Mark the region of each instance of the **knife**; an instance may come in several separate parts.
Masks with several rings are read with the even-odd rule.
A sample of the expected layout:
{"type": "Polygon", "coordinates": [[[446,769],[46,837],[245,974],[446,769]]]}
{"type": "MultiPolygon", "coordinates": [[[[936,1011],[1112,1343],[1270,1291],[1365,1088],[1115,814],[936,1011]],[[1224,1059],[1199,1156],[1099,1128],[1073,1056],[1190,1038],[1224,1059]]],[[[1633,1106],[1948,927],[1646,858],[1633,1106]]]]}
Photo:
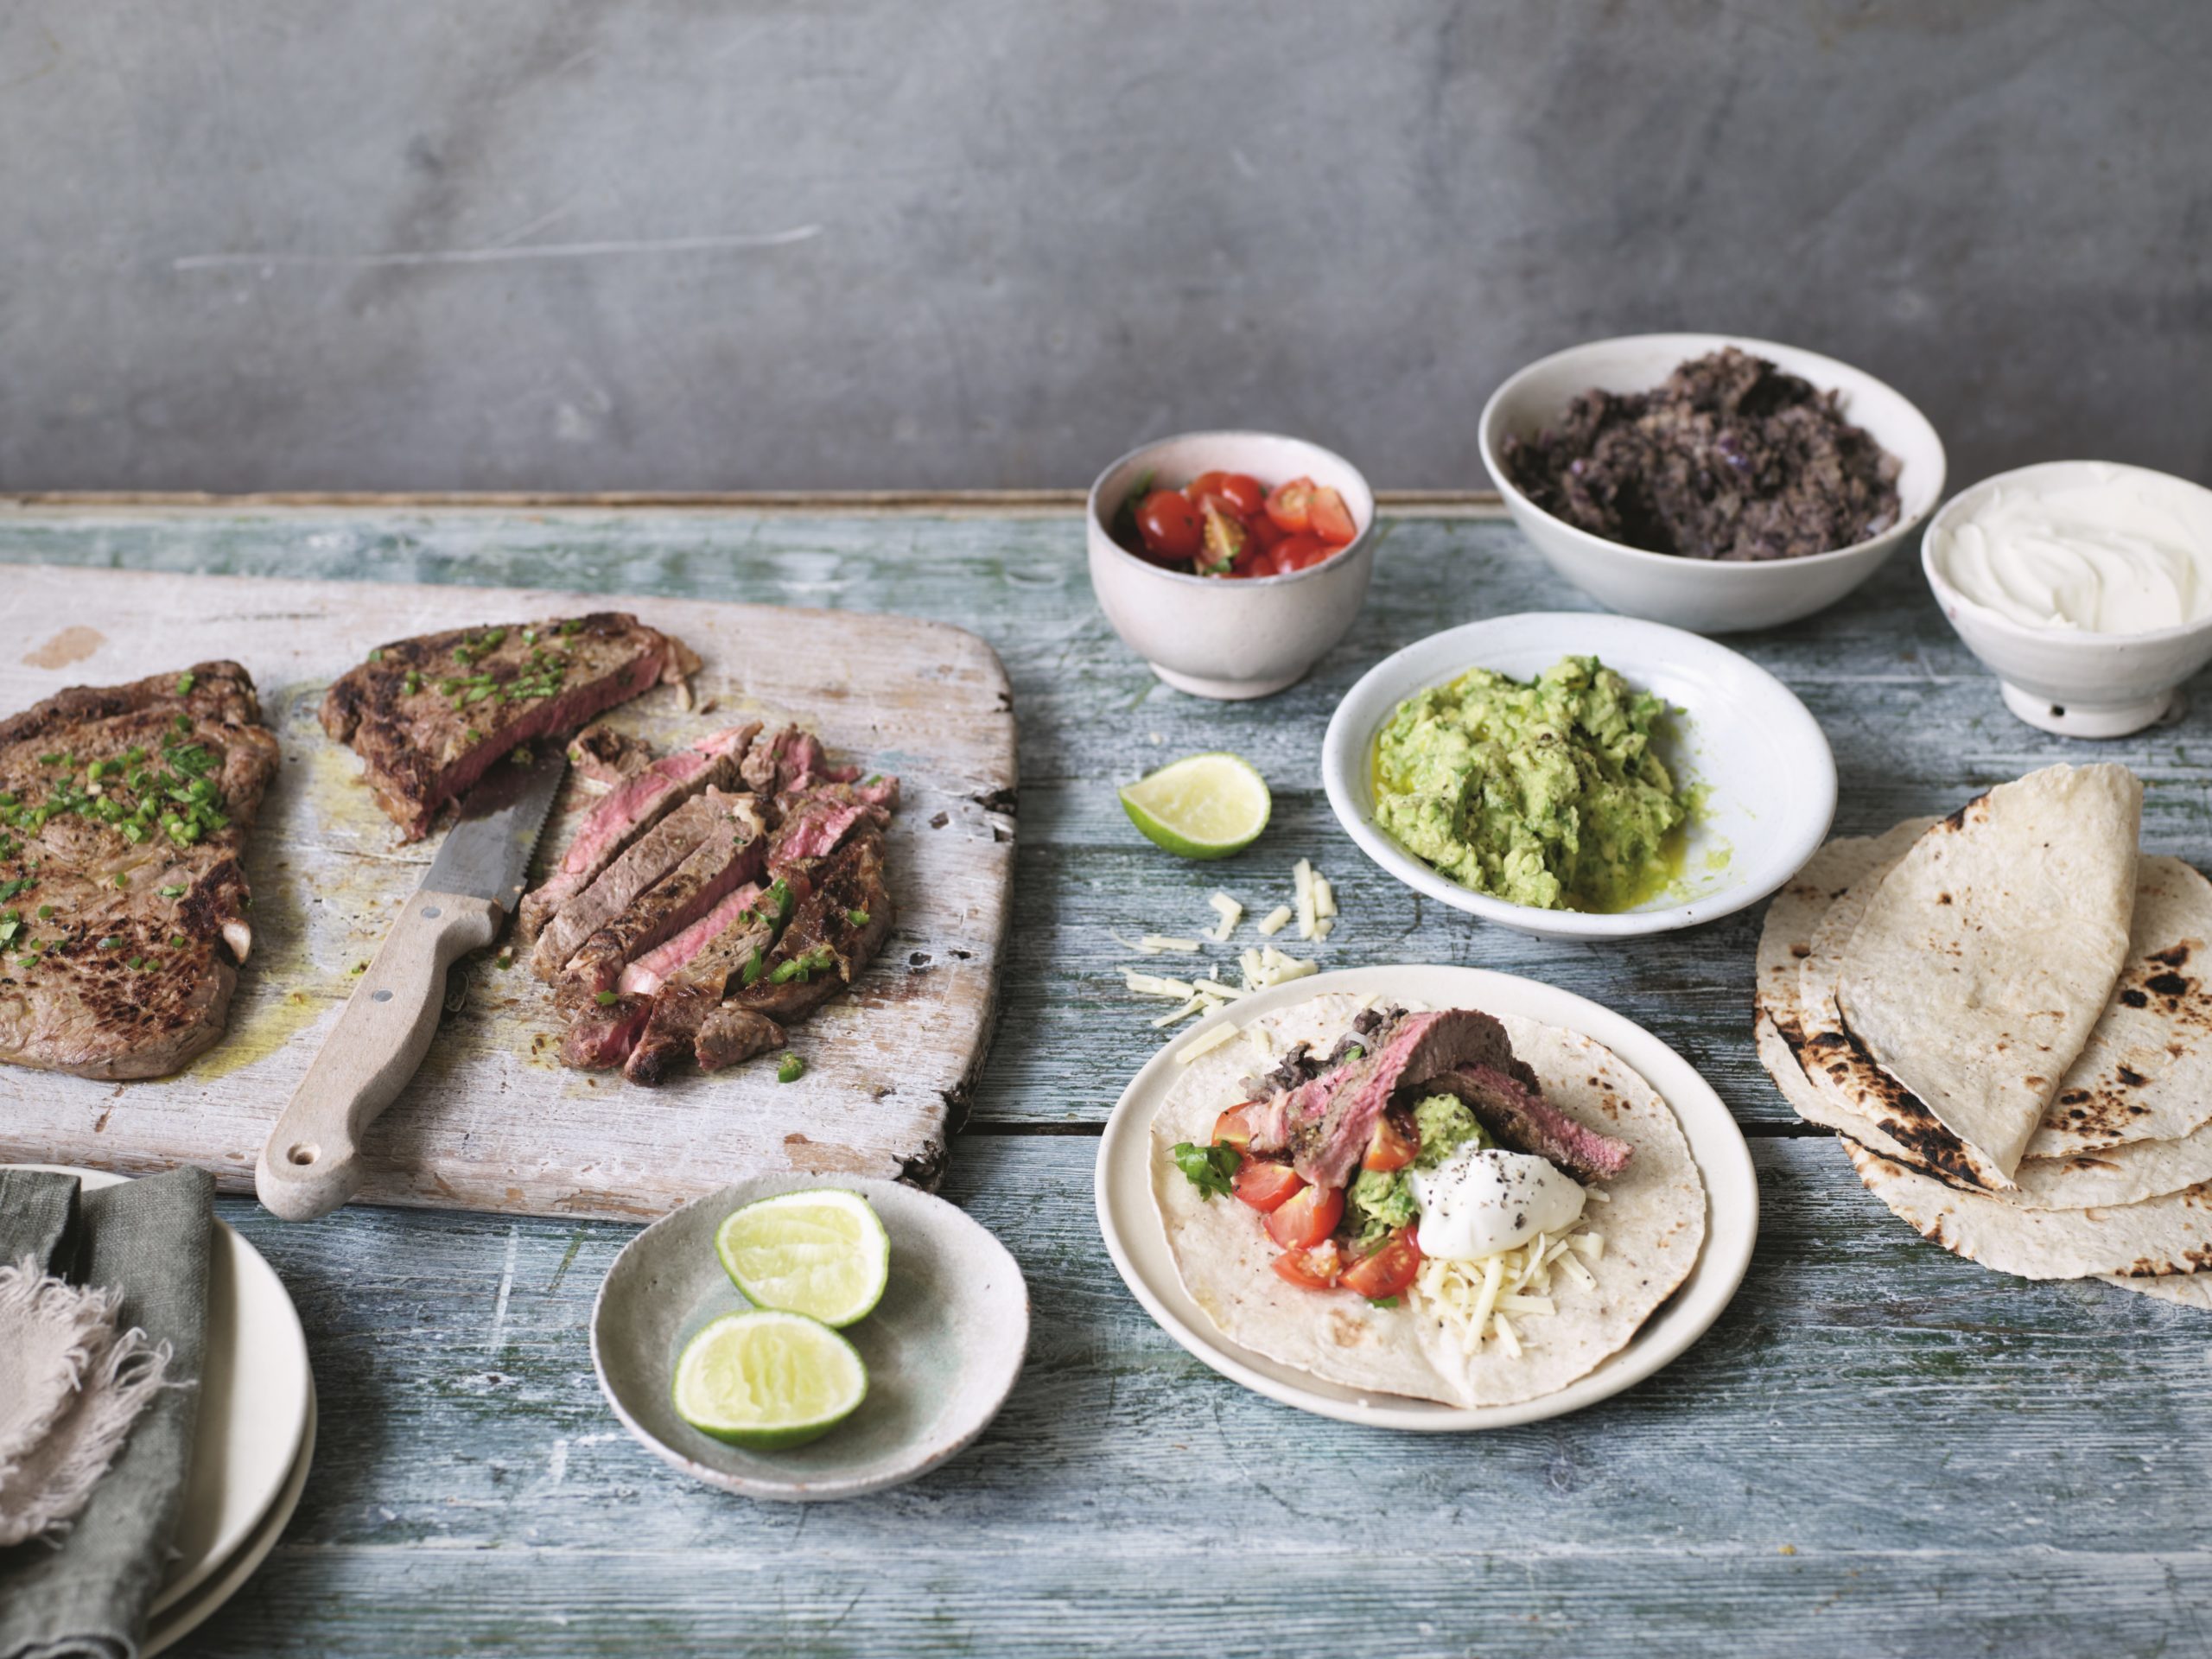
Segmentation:
{"type": "Polygon", "coordinates": [[[423,881],[398,917],[262,1148],[256,1173],[257,1192],[264,1207],[285,1220],[311,1220],[342,1205],[359,1186],[359,1140],[419,1069],[435,1035],[451,963],[493,943],[524,892],[527,867],[566,768],[565,754],[548,745],[531,767],[502,765],[471,791],[423,881]]]}

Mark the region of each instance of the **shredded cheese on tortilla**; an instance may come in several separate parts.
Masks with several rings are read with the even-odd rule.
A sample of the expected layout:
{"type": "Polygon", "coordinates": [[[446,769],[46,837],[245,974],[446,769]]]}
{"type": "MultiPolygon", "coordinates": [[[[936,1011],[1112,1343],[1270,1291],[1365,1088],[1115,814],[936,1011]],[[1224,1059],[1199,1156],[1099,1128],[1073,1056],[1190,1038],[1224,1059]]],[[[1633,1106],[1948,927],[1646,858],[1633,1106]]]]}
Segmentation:
{"type": "Polygon", "coordinates": [[[1179,1064],[1187,1065],[1204,1054],[1229,1042],[1243,1033],[1240,1028],[1231,1021],[1224,1020],[1222,1024],[1191,1040],[1177,1052],[1176,1058],[1179,1064]]]}
{"type": "Polygon", "coordinates": [[[1484,1341],[1493,1339],[1510,1357],[1519,1358],[1524,1351],[1519,1335],[1505,1315],[1524,1319],[1555,1314],[1554,1272],[1581,1291],[1593,1291],[1598,1282],[1583,1262],[1603,1259],[1603,1235],[1581,1230],[1558,1237],[1541,1234],[1520,1247],[1472,1261],[1425,1258],[1419,1269],[1415,1284],[1452,1337],[1470,1354],[1478,1352],[1484,1341]]]}

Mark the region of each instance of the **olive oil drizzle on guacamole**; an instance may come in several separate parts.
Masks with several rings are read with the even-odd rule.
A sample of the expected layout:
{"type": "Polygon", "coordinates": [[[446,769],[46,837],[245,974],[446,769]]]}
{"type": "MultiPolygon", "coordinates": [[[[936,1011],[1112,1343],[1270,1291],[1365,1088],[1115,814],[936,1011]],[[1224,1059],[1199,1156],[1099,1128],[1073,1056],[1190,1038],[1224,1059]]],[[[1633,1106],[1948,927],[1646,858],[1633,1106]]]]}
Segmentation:
{"type": "Polygon", "coordinates": [[[1568,656],[1529,683],[1481,668],[1402,702],[1378,738],[1373,769],[1377,823],[1418,858],[1475,891],[1531,907],[1599,912],[1622,911],[1656,896],[1681,876],[1686,855],[1685,826],[1693,804],[1652,750],[1653,733],[1668,712],[1663,699],[1633,688],[1595,657],[1568,656]]]}

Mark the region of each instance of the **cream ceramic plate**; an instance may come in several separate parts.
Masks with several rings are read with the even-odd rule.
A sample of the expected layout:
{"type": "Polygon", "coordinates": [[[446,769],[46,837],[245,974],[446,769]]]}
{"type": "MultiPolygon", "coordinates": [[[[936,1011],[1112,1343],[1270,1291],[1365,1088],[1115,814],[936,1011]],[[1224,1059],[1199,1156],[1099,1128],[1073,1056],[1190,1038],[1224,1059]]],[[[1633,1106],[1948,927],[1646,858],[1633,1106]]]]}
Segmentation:
{"type": "Polygon", "coordinates": [[[1535,613],[1496,617],[1435,634],[1389,657],[1357,682],[1334,712],[1325,739],[1321,769],[1332,807],[1342,825],[1373,861],[1407,885],[1447,905],[1522,931],[1549,937],[1618,938],[1659,933],[1710,921],[1751,905],[1778,889],[1822,843],[1834,813],[1838,782],[1832,753],[1818,723],[1789,688],[1736,652],[1679,629],[1629,618],[1584,613],[1535,613]],[[1374,821],[1373,763],[1376,741],[1402,700],[1482,666],[1525,682],[1568,655],[1592,655],[1676,710],[1656,747],[1678,785],[1702,787],[1704,799],[1689,828],[1684,875],[1672,890],[1626,912],[1592,913],[1529,908],[1475,892],[1414,857],[1374,821]]]}
{"type": "Polygon", "coordinates": [[[1686,1061],[1643,1028],[1583,998],[1527,979],[1468,968],[1408,965],[1349,969],[1319,975],[1253,995],[1180,1033],[1132,1079],[1109,1120],[1096,1162],[1095,1198],[1102,1231],[1116,1268],[1137,1299],[1179,1344],[1217,1371],[1273,1400],[1342,1421],[1427,1432],[1454,1432],[1503,1427],[1581,1410],[1643,1380],[1681,1355],[1711,1325],[1737,1290],[1749,1263],[1758,1223],[1758,1185],[1745,1141],[1724,1104],[1686,1061]],[[1586,1376],[1549,1395],[1507,1406],[1468,1408],[1341,1387],[1255,1353],[1225,1338],[1183,1288],[1150,1190],[1149,1132],[1153,1117],[1181,1071],[1174,1053],[1199,1033],[1233,1017],[1235,1022],[1330,991],[1375,995],[1437,1007],[1461,1007],[1517,1014],[1575,1030],[1608,1046],[1663,1096],[1684,1131],[1707,1191],[1708,1232],[1692,1274],[1627,1345],[1586,1376]]]}
{"type": "Polygon", "coordinates": [[[955,1455],[982,1432],[1010,1391],[1023,1363],[1030,1316],[1027,1287],[1015,1261],[990,1233],[952,1205],[913,1188],[877,1179],[781,1175],[744,1179],[682,1208],[641,1232],[618,1256],[598,1294],[592,1320],[593,1358],[601,1387],[617,1416],[654,1455],[696,1478],[753,1497],[804,1501],[849,1497],[908,1482],[955,1455]],[[882,1221],[891,1243],[890,1281],[876,1310],[845,1331],[868,1369],[869,1394],[855,1414],[819,1440],[786,1452],[749,1452],[722,1444],[682,1422],[669,1397],[674,1362],[684,1342],[710,1319],[748,1306],[721,1267],[712,1240],[723,1217],[743,1204],[779,1192],[832,1186],[862,1193],[882,1221]]]}
{"type": "Polygon", "coordinates": [[[145,1659],[169,1649],[203,1624],[232,1599],[273,1550],[297,1507],[311,1465],[318,1420],[311,1383],[306,1427],[294,1465],[271,1507],[231,1556],[217,1564],[219,1570],[200,1580],[190,1592],[181,1596],[165,1595],[152,1617],[139,1654],[145,1659]]]}
{"type": "MultiPolygon", "coordinates": [[[[312,1411],[313,1387],[306,1344],[296,1310],[274,1270],[253,1247],[219,1219],[212,1236],[206,1364],[190,1471],[175,1545],[178,1556],[152,1607],[156,1618],[189,1596],[237,1554],[297,1471],[312,1411]]],[[[118,1185],[127,1178],[108,1173],[60,1166],[29,1165],[77,1176],[87,1190],[118,1185]]]]}

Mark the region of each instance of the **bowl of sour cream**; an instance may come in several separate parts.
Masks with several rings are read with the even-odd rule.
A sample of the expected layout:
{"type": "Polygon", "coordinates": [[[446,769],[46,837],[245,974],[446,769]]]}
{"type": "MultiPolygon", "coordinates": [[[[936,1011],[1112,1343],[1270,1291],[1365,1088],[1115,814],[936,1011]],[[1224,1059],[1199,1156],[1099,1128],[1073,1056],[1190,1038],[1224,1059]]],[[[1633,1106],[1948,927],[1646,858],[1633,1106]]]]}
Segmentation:
{"type": "Polygon", "coordinates": [[[1993,476],[1961,493],[1935,515],[1922,541],[1923,569],[1946,616],[1969,650],[1997,675],[2007,708],[2031,726],[2066,736],[2122,737],[2179,713],[2181,684],[2212,660],[2212,489],[2151,469],[2108,462],[2069,461],[2041,464],[1993,476]]]}

